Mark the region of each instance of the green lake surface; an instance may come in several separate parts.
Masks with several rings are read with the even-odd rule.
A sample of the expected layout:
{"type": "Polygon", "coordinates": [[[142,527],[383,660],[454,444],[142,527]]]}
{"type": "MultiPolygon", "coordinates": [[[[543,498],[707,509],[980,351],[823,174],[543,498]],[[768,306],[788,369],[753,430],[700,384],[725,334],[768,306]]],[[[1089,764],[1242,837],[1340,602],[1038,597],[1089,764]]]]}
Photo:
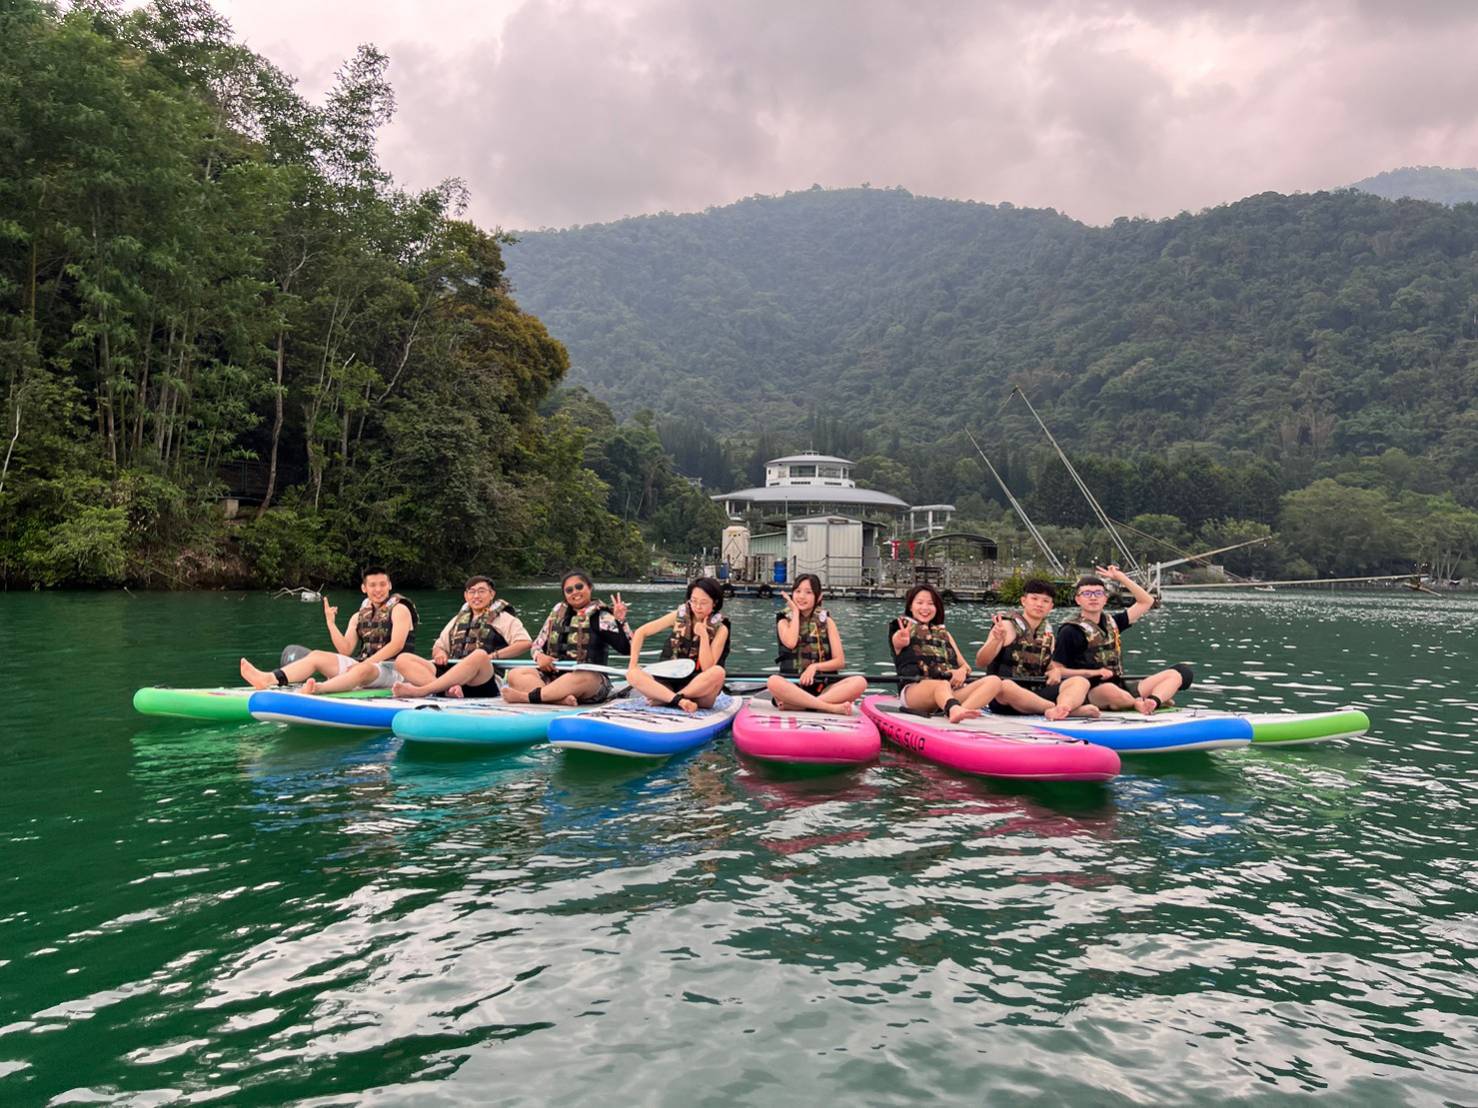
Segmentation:
{"type": "MultiPolygon", "coordinates": [[[[145,719],[129,706],[137,685],[233,685],[239,655],[270,664],[286,642],[327,645],[319,606],[242,594],[0,594],[0,650],[11,679],[0,743],[0,1104],[544,1104],[1283,1103],[1327,1095],[1337,1104],[1478,1104],[1477,602],[1380,594],[1281,592],[1250,597],[1179,593],[1126,638],[1135,673],[1184,659],[1220,691],[1194,690],[1186,702],[1269,711],[1362,706],[1374,721],[1369,736],[1319,747],[1133,758],[1108,786],[1005,786],[940,770],[889,747],[872,767],[820,776],[771,771],[739,761],[729,740],[655,766],[534,747],[503,755],[421,753],[386,735],[145,719]]],[[[775,601],[730,601],[736,632],[732,672],[772,664],[775,601]]],[[[834,604],[852,665],[878,669],[891,604],[834,604]]],[[[677,591],[623,588],[637,622],[671,608],[677,591]]],[[[956,605],[949,622],[961,644],[984,637],[988,610],[956,605]]],[[[425,648],[459,597],[412,592],[425,617],[425,648]]],[[[556,594],[551,588],[509,590],[533,630],[556,594]]],[[[357,594],[333,594],[347,617],[357,594]]]]}

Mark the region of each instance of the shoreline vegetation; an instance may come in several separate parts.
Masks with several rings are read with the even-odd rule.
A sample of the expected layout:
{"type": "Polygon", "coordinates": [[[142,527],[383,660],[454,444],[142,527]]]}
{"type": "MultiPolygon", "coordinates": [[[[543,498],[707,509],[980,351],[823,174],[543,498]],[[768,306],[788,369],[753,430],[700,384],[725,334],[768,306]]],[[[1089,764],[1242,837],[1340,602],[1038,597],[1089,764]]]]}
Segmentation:
{"type": "Polygon", "coordinates": [[[860,481],[915,503],[956,502],[956,523],[1028,558],[1028,537],[996,498],[960,427],[968,417],[1060,556],[1086,566],[1111,552],[1061,466],[1034,434],[995,413],[1010,382],[1032,391],[1109,513],[1138,530],[1151,560],[1275,534],[1276,541],[1227,555],[1229,571],[1264,578],[1425,571],[1440,580],[1472,574],[1478,542],[1478,460],[1470,415],[1478,378],[1477,206],[1453,209],[1346,194],[1257,198],[1205,214],[1091,229],[1052,212],[919,199],[899,190],[843,190],[754,199],[695,217],[662,217],[528,237],[516,248],[519,303],[504,260],[515,238],[464,220],[468,189],[457,179],[417,193],[398,187],[376,158],[376,136],[396,107],[385,55],[367,45],[345,62],[322,104],[304,99],[291,76],[235,41],[229,25],[202,0],[170,0],[135,9],[16,0],[0,14],[0,235],[0,587],[260,588],[352,580],[357,565],[386,563],[405,587],[446,587],[475,572],[523,580],[580,564],[601,579],[640,576],[658,556],[684,562],[715,545],[726,519],[708,494],[760,481],[766,458],[804,447],[856,457],[860,481]],[[631,235],[665,243],[667,219],[689,233],[717,220],[738,240],[713,248],[765,302],[724,302],[727,278],[688,282],[688,267],[708,263],[661,245],[665,264],[636,263],[631,235]],[[636,271],[650,275],[642,303],[667,306],[689,321],[680,350],[668,321],[613,301],[604,323],[550,297],[593,278],[626,296],[636,271]],[[819,243],[828,237],[872,257],[870,277],[819,243]],[[867,231],[874,208],[905,233],[884,239],[867,231]],[[944,240],[983,247],[981,258],[939,253],[944,240]],[[601,260],[579,254],[582,234],[608,242],[601,260]],[[580,370],[568,384],[571,358],[530,306],[576,351],[580,370]],[[539,273],[525,263],[541,250],[554,260],[539,273]],[[978,236],[959,222],[989,217],[978,236]],[[966,286],[978,267],[984,300],[966,286]]]}

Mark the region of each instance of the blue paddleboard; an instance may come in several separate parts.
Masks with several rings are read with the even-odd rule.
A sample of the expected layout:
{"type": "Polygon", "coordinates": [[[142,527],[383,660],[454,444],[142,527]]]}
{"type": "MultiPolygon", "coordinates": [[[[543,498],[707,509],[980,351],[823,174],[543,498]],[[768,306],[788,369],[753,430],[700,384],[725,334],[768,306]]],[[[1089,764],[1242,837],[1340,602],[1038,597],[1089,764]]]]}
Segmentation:
{"type": "Polygon", "coordinates": [[[552,746],[632,757],[662,758],[691,750],[708,742],[729,727],[742,704],[741,698],[721,694],[713,707],[689,714],[675,708],[649,706],[645,701],[610,703],[579,715],[563,716],[550,721],[547,739],[552,746]]]}

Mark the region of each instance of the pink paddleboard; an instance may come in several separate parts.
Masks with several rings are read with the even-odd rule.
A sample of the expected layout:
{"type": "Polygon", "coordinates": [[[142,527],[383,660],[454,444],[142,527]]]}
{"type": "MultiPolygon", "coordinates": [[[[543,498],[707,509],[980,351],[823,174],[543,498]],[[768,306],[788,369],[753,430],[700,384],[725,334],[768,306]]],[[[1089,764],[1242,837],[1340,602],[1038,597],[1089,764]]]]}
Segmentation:
{"type": "Polygon", "coordinates": [[[871,720],[859,711],[843,716],[810,711],[780,711],[767,696],[748,699],[732,724],[735,747],[746,756],[767,761],[794,764],[850,765],[867,763],[877,758],[881,747],[878,729],[871,720]]]}
{"type": "Polygon", "coordinates": [[[932,762],[969,773],[1017,780],[1106,781],[1116,776],[1120,768],[1119,754],[1105,747],[1048,733],[1002,735],[992,734],[990,714],[951,725],[943,715],[925,717],[902,710],[897,697],[871,696],[862,701],[863,713],[874,722],[884,738],[932,762]]]}

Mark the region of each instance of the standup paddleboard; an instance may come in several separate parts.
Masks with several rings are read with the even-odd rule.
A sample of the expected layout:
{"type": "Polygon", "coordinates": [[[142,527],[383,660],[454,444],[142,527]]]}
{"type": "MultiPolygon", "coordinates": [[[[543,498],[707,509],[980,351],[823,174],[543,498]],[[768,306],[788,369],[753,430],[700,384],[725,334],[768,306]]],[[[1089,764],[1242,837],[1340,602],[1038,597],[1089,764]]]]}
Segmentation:
{"type": "Polygon", "coordinates": [[[1361,736],[1370,729],[1370,720],[1365,712],[1357,708],[1316,713],[1274,713],[1252,714],[1245,716],[1253,728],[1253,745],[1258,746],[1288,746],[1361,736]]]}
{"type": "MultiPolygon", "coordinates": [[[[401,712],[426,707],[429,698],[340,699],[329,696],[270,690],[253,692],[248,702],[250,714],[256,720],[333,728],[390,731],[395,716],[401,712]]],[[[439,698],[433,702],[449,713],[502,704],[501,698],[439,698]]]]}
{"type": "Polygon", "coordinates": [[[845,716],[814,711],[780,710],[769,696],[749,698],[733,720],[733,743],[740,753],[760,760],[792,764],[853,765],[867,763],[877,758],[880,750],[880,738],[876,725],[859,710],[845,716]]]}
{"type": "Polygon", "coordinates": [[[1135,712],[1107,712],[1095,719],[1076,717],[1052,722],[1040,716],[987,715],[993,732],[1004,735],[1050,732],[1106,746],[1122,754],[1179,753],[1245,747],[1253,741],[1253,727],[1246,719],[1236,714],[1189,709],[1167,709],[1148,716],[1135,712]]]}
{"type": "Polygon", "coordinates": [[[1113,750],[1085,741],[1034,729],[1025,729],[1015,734],[999,734],[993,726],[1006,717],[984,716],[951,724],[943,715],[923,717],[902,708],[897,697],[871,696],[862,701],[862,710],[875,723],[884,738],[929,761],[973,774],[1019,780],[1068,781],[1106,781],[1116,776],[1120,768],[1119,755],[1113,750]]]}
{"type": "Polygon", "coordinates": [[[1353,709],[1312,713],[1246,713],[1199,707],[1170,707],[1147,716],[1129,712],[1109,712],[1094,720],[1075,717],[1060,721],[1048,721],[1039,716],[989,716],[1004,734],[1024,727],[1045,730],[1108,746],[1122,753],[1142,754],[1212,750],[1248,745],[1277,746],[1298,745],[1358,736],[1369,730],[1370,722],[1365,712],[1353,709]]]}
{"type": "Polygon", "coordinates": [[[662,758],[691,750],[708,742],[729,726],[742,704],[741,698],[721,694],[713,707],[688,714],[676,708],[650,706],[642,697],[628,702],[609,703],[582,714],[557,718],[549,723],[548,740],[552,746],[632,757],[662,758]]]}
{"type": "Polygon", "coordinates": [[[489,747],[524,745],[544,740],[555,718],[594,711],[599,705],[568,706],[539,704],[509,704],[497,699],[475,708],[444,710],[448,702],[441,700],[423,700],[413,709],[399,712],[393,719],[392,728],[396,735],[410,742],[489,747]]]}
{"type": "MultiPolygon", "coordinates": [[[[250,687],[190,688],[146,687],[136,691],[132,700],[135,710],[145,715],[225,722],[250,722],[252,718],[248,705],[249,699],[257,690],[250,687]]],[[[361,689],[332,695],[339,698],[356,699],[389,697],[390,689],[374,690],[361,689]]]]}

